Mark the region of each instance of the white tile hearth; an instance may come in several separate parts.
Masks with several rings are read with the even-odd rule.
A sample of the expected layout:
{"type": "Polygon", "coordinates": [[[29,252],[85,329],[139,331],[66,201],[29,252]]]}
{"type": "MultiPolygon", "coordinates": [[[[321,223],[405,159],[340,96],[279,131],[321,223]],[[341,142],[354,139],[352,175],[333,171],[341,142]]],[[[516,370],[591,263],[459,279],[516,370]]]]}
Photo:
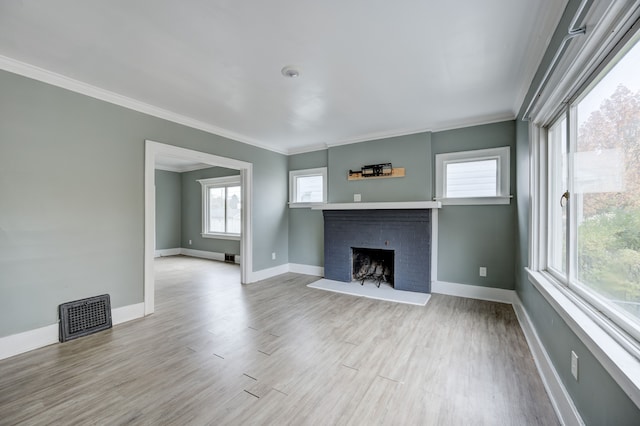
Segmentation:
{"type": "Polygon", "coordinates": [[[365,281],[364,286],[357,282],[344,282],[325,279],[324,278],[307,285],[307,287],[356,296],[386,301],[416,305],[425,306],[431,296],[430,294],[398,290],[392,288],[389,284],[383,283],[378,288],[375,283],[371,281],[365,281]]]}

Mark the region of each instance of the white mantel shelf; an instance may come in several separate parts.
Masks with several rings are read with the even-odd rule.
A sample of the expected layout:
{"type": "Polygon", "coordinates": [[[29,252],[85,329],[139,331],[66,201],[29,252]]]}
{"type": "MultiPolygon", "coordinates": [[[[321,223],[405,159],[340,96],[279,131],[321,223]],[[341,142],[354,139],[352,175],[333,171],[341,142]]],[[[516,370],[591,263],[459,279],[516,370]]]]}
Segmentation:
{"type": "Polygon", "coordinates": [[[416,201],[414,202],[366,202],[344,203],[330,203],[313,205],[311,208],[314,210],[364,210],[409,209],[437,209],[442,207],[441,202],[435,201],[416,201]]]}

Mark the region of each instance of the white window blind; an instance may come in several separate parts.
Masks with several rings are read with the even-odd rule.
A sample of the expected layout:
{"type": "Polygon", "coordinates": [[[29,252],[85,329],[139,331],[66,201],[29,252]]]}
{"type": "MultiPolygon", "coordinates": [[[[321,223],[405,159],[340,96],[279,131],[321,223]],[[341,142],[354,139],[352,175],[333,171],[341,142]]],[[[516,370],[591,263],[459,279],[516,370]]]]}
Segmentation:
{"type": "Polygon", "coordinates": [[[485,160],[451,163],[446,164],[446,193],[448,198],[481,197],[490,197],[497,196],[498,176],[498,159],[489,159],[485,160]]]}
{"type": "Polygon", "coordinates": [[[510,177],[509,173],[510,147],[501,147],[488,149],[438,154],[436,156],[436,199],[445,204],[471,205],[476,204],[508,204],[510,200],[510,177]]]}

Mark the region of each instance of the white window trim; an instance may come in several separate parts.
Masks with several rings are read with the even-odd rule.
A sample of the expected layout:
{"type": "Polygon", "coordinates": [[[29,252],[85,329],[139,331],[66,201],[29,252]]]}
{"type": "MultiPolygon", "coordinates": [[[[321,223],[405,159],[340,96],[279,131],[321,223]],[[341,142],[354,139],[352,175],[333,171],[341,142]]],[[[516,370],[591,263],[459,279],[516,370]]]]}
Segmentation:
{"type": "Polygon", "coordinates": [[[300,170],[294,170],[289,172],[289,208],[310,208],[327,203],[327,167],[322,167],[320,168],[316,168],[300,170]],[[320,203],[303,203],[293,202],[296,198],[295,189],[295,179],[299,177],[312,176],[317,176],[319,175],[323,176],[323,201],[320,203]]]}
{"type": "Polygon", "coordinates": [[[435,158],[436,166],[435,176],[436,186],[436,201],[441,201],[443,205],[503,205],[510,204],[512,196],[510,194],[510,146],[478,150],[436,154],[435,158]],[[446,197],[446,175],[445,170],[447,164],[453,163],[477,161],[490,159],[498,159],[498,181],[497,196],[485,197],[470,197],[450,198],[446,197]]]}
{"type": "Polygon", "coordinates": [[[232,176],[203,179],[197,180],[201,185],[202,193],[201,197],[202,205],[202,230],[201,235],[203,238],[207,238],[239,241],[241,238],[241,233],[232,233],[206,232],[209,228],[208,197],[208,188],[235,186],[241,186],[241,175],[234,175],[232,176]]]}
{"type": "Polygon", "coordinates": [[[566,323],[636,405],[640,406],[640,347],[625,333],[594,309],[578,298],[564,285],[559,282],[547,269],[547,188],[546,133],[536,125],[530,125],[530,215],[529,238],[530,244],[528,276],[529,280],[566,323]]]}
{"type": "Polygon", "coordinates": [[[565,58],[553,73],[547,85],[548,92],[542,94],[532,114],[529,129],[529,157],[530,161],[529,178],[530,191],[529,258],[528,276],[529,280],[636,405],[640,406],[640,343],[575,294],[572,289],[561,283],[548,269],[547,261],[548,239],[547,197],[548,193],[547,132],[543,127],[552,123],[553,119],[564,106],[567,100],[581,93],[592,73],[603,67],[598,63],[603,60],[631,26],[640,13],[638,5],[620,2],[614,4],[604,1],[596,1],[585,18],[585,23],[590,30],[585,38],[575,39],[565,53],[565,58]]]}

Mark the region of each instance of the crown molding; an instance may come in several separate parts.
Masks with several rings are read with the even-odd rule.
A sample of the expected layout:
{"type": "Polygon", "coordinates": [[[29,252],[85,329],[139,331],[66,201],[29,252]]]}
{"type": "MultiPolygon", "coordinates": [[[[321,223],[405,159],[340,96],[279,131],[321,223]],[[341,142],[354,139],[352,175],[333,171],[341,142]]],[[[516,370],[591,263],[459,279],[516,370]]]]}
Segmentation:
{"type": "Polygon", "coordinates": [[[329,147],[328,146],[327,144],[318,144],[314,145],[309,145],[301,147],[289,149],[287,152],[287,155],[293,155],[312,152],[325,150],[329,147]]]}
{"type": "Polygon", "coordinates": [[[6,56],[0,55],[0,69],[84,95],[116,105],[162,119],[226,138],[235,141],[240,142],[273,152],[287,155],[287,150],[275,149],[246,136],[183,115],[113,92],[80,81],[6,56]]]}
{"type": "Polygon", "coordinates": [[[435,133],[472,127],[485,125],[515,120],[516,116],[514,112],[506,112],[504,113],[490,116],[478,117],[454,122],[444,123],[434,128],[433,133],[435,133]]]}
{"type": "Polygon", "coordinates": [[[339,141],[325,144],[327,148],[333,147],[377,140],[385,139],[410,135],[422,133],[431,132],[432,130],[428,128],[420,128],[422,129],[404,130],[398,130],[390,132],[378,132],[367,134],[354,138],[346,139],[339,141]]]}
{"type": "Polygon", "coordinates": [[[446,123],[430,128],[406,129],[387,132],[378,132],[370,133],[329,143],[323,143],[288,149],[284,148],[278,149],[266,145],[246,136],[167,110],[77,80],[0,54],[0,69],[9,72],[39,81],[132,110],[222,137],[272,152],[284,155],[292,155],[323,150],[333,147],[429,132],[437,132],[493,123],[515,119],[515,113],[511,112],[494,116],[478,117],[471,119],[446,123]]]}
{"type": "MultiPolygon", "coordinates": [[[[412,130],[400,131],[385,133],[370,134],[365,136],[326,144],[327,148],[358,143],[404,136],[429,132],[434,133],[465,128],[502,122],[507,121],[515,120],[516,116],[512,111],[506,113],[481,117],[476,117],[472,119],[456,121],[456,122],[443,123],[439,126],[435,126],[429,129],[412,130]]],[[[316,150],[323,149],[318,147],[316,150]]]]}

